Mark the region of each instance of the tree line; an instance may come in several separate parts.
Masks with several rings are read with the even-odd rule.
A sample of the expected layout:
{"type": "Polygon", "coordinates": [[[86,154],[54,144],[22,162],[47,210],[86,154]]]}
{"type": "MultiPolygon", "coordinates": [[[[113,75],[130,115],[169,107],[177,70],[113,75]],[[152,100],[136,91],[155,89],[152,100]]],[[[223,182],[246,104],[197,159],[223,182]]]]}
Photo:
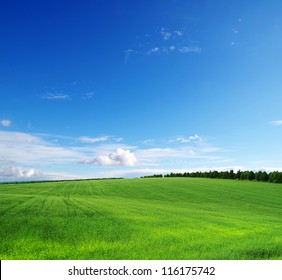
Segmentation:
{"type": "Polygon", "coordinates": [[[205,178],[228,179],[247,180],[254,181],[252,180],[258,181],[276,183],[282,183],[282,172],[275,171],[268,173],[264,171],[260,171],[256,172],[252,171],[243,171],[239,170],[235,173],[234,170],[226,171],[218,171],[214,170],[216,171],[203,172],[199,171],[196,172],[172,173],[164,175],[162,174],[157,174],[140,177],[143,178],[149,178],[172,177],[184,177],[201,178],[205,178]]]}

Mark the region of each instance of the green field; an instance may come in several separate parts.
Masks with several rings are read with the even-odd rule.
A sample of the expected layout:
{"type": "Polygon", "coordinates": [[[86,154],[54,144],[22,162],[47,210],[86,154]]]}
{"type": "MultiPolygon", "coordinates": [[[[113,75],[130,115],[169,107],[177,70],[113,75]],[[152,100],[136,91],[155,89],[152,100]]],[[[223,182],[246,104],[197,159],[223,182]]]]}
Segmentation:
{"type": "Polygon", "coordinates": [[[282,259],[282,184],[275,184],[244,181],[192,178],[154,178],[148,179],[99,180],[87,181],[75,181],[17,184],[0,184],[0,259],[159,259],[282,259]]]}

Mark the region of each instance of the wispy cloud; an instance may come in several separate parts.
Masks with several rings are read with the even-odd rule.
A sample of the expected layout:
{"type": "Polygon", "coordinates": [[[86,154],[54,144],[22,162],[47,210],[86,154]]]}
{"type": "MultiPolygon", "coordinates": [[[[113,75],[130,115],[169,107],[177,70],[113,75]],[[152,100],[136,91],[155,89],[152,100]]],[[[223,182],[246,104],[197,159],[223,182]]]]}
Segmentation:
{"type": "Polygon", "coordinates": [[[60,146],[53,143],[49,141],[43,140],[41,137],[30,134],[18,132],[10,132],[0,131],[0,158],[18,163],[21,165],[24,165],[28,164],[38,166],[36,165],[61,164],[66,164],[70,162],[74,162],[80,159],[84,156],[79,150],[74,147],[70,147],[60,146]]]}
{"type": "Polygon", "coordinates": [[[13,121],[6,119],[2,119],[4,120],[0,120],[2,121],[0,122],[3,127],[7,127],[11,126],[12,122],[13,121]]]}
{"type": "Polygon", "coordinates": [[[165,28],[162,28],[160,32],[161,35],[164,40],[168,40],[172,37],[172,33],[170,32],[165,30],[165,28]]]}
{"type": "Polygon", "coordinates": [[[239,32],[240,31],[236,28],[235,28],[231,31],[235,34],[238,34],[239,32]]]}
{"type": "Polygon", "coordinates": [[[10,160],[2,159],[0,161],[0,167],[8,165],[12,165],[16,163],[15,162],[10,160]]]}
{"type": "Polygon", "coordinates": [[[154,143],[154,139],[147,139],[143,141],[144,144],[149,145],[154,143]]]}
{"type": "Polygon", "coordinates": [[[138,54],[138,51],[134,50],[130,48],[125,51],[124,59],[124,63],[126,63],[130,62],[130,59],[131,61],[133,55],[136,54],[138,54]]]}
{"type": "Polygon", "coordinates": [[[162,50],[158,47],[154,47],[148,51],[148,54],[154,54],[162,52],[160,51],[162,50]]]}
{"type": "Polygon", "coordinates": [[[166,46],[160,47],[155,47],[149,50],[148,53],[149,55],[156,54],[166,54],[173,53],[171,52],[177,51],[180,53],[186,54],[191,53],[198,53],[198,54],[202,52],[202,50],[200,47],[194,46],[187,46],[177,47],[174,45],[170,45],[172,46],[164,47],[166,46]]]}
{"type": "Polygon", "coordinates": [[[20,166],[31,166],[36,167],[40,166],[63,165],[85,163],[93,162],[93,158],[96,158],[100,155],[111,155],[112,159],[116,159],[116,163],[120,157],[121,164],[127,162],[125,157],[132,154],[126,151],[133,147],[122,144],[123,139],[108,136],[92,137],[83,137],[77,138],[40,134],[31,134],[19,132],[0,131],[0,164],[12,165],[16,164],[20,166]],[[111,143],[103,143],[111,139],[111,143]],[[74,145],[78,141],[82,143],[78,145],[74,145]],[[54,139],[59,139],[63,141],[54,141],[54,139]],[[96,146],[92,145],[94,143],[100,143],[96,146]],[[117,151],[113,153],[112,151],[117,151]]]}
{"type": "Polygon", "coordinates": [[[111,136],[106,136],[94,137],[96,138],[86,136],[82,136],[82,137],[77,138],[80,139],[78,140],[84,143],[94,143],[107,141],[110,137],[111,136]]]}
{"type": "Polygon", "coordinates": [[[226,171],[233,170],[236,172],[239,170],[243,170],[243,166],[230,165],[232,166],[224,166],[214,167],[206,168],[208,167],[186,168],[133,168],[129,170],[127,168],[126,170],[122,169],[120,170],[116,169],[107,171],[103,171],[99,173],[100,177],[126,177],[131,178],[143,176],[147,175],[160,174],[170,174],[171,172],[175,173],[194,172],[200,171],[203,172],[207,172],[216,170],[219,171],[226,171]]]}
{"type": "Polygon", "coordinates": [[[93,137],[83,136],[79,137],[78,140],[83,143],[87,143],[91,144],[100,142],[104,142],[109,141],[119,143],[123,141],[124,139],[120,137],[115,137],[107,135],[103,135],[98,137],[93,137]]]}
{"type": "Polygon", "coordinates": [[[175,38],[180,37],[184,35],[183,31],[178,30],[174,30],[172,31],[163,27],[162,27],[160,31],[161,37],[162,35],[163,40],[167,41],[173,39],[177,39],[175,38]]]}
{"type": "Polygon", "coordinates": [[[95,93],[93,92],[89,92],[85,93],[82,97],[82,99],[87,100],[89,100],[93,98],[95,93]]]}
{"type": "Polygon", "coordinates": [[[206,141],[205,140],[204,138],[196,134],[191,136],[184,138],[186,137],[179,137],[172,139],[171,139],[167,142],[171,143],[175,142],[184,143],[194,142],[198,143],[206,141]]]}
{"type": "Polygon", "coordinates": [[[176,30],[175,29],[173,33],[177,36],[180,37],[181,35],[182,37],[184,33],[183,32],[183,31],[176,30]]]}
{"type": "Polygon", "coordinates": [[[184,47],[180,47],[178,50],[179,52],[184,53],[201,53],[202,51],[202,49],[200,47],[196,46],[182,46],[184,47]]]}
{"type": "Polygon", "coordinates": [[[203,142],[204,140],[203,138],[196,134],[193,136],[189,136],[188,138],[180,137],[179,137],[175,140],[181,143],[196,142],[203,142]]]}
{"type": "Polygon", "coordinates": [[[185,146],[179,146],[181,147],[168,148],[170,147],[159,148],[161,147],[156,147],[148,149],[139,149],[134,152],[136,156],[142,165],[156,166],[157,165],[161,166],[166,166],[170,162],[172,165],[179,160],[192,162],[196,160],[205,160],[205,162],[216,161],[226,159],[219,154],[220,150],[219,148],[210,146],[199,147],[185,146]]]}
{"type": "Polygon", "coordinates": [[[274,121],[269,122],[273,125],[277,126],[282,125],[282,120],[277,120],[275,121],[274,121]]]}
{"type": "Polygon", "coordinates": [[[119,143],[123,141],[124,139],[120,137],[116,138],[113,138],[114,141],[119,143]]]}
{"type": "Polygon", "coordinates": [[[171,29],[163,27],[158,29],[157,33],[149,34],[148,33],[143,37],[142,42],[136,43],[137,47],[133,48],[129,48],[125,51],[124,62],[127,63],[134,57],[141,57],[143,58],[147,56],[158,55],[168,55],[173,53],[184,54],[198,54],[202,52],[201,48],[196,41],[192,41],[188,40],[184,30],[178,29],[171,29]]]}
{"type": "Polygon", "coordinates": [[[71,96],[69,94],[53,93],[48,93],[44,95],[40,98],[47,100],[58,101],[56,100],[61,101],[59,100],[64,101],[71,101],[71,96]]]}
{"type": "Polygon", "coordinates": [[[101,173],[106,168],[108,173],[105,177],[111,176],[111,171],[110,166],[117,167],[120,171],[124,168],[124,174],[131,169],[139,167],[146,168],[164,168],[171,170],[184,165],[198,165],[202,163],[204,167],[209,164],[217,164],[226,160],[226,156],[221,156],[221,150],[209,144],[196,134],[192,136],[175,138],[173,143],[161,140],[159,145],[154,141],[150,139],[144,142],[139,142],[141,146],[130,146],[120,142],[124,139],[106,135],[97,137],[92,137],[84,136],[79,138],[39,134],[31,134],[19,132],[0,131],[0,180],[24,179],[39,180],[37,179],[74,178],[80,178],[73,173],[79,173],[83,177],[87,177],[87,170],[92,167],[88,165],[96,165],[95,174],[91,168],[90,177],[99,177],[101,173]],[[54,137],[61,141],[54,142],[54,137]],[[150,144],[149,148],[144,144],[150,144]],[[98,145],[93,145],[93,143],[98,143],[98,145]],[[52,174],[49,172],[52,168],[52,174]]]}

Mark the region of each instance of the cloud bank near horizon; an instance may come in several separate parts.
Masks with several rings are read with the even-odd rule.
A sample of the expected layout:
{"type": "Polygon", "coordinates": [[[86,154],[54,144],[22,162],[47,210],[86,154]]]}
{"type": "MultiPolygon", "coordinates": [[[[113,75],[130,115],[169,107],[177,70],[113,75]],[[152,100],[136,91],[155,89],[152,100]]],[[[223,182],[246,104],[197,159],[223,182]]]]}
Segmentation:
{"type": "MultiPolygon", "coordinates": [[[[151,139],[149,147],[146,141],[139,141],[139,144],[134,146],[125,144],[123,138],[119,138],[107,136],[85,137],[87,136],[75,137],[70,137],[56,136],[45,134],[34,134],[10,131],[0,131],[0,180],[23,180],[28,179],[32,180],[57,179],[93,178],[104,177],[123,177],[142,176],[148,174],[152,174],[156,172],[164,174],[176,171],[179,172],[192,170],[233,169],[239,168],[244,169],[244,165],[238,165],[235,160],[227,156],[225,151],[218,147],[212,145],[203,137],[196,134],[184,137],[176,137],[168,141],[157,141],[151,139]]],[[[269,171],[278,169],[265,166],[260,168],[269,171]]]]}

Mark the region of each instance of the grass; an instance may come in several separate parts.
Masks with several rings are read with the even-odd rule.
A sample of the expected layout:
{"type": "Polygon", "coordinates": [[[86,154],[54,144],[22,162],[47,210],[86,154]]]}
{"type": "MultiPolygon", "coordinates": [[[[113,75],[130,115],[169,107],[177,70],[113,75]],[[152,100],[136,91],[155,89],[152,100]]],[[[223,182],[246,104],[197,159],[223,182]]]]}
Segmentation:
{"type": "Polygon", "coordinates": [[[0,259],[145,259],[256,259],[282,259],[282,184],[277,184],[242,181],[192,178],[154,178],[150,179],[137,179],[55,182],[0,185],[0,259]]]}

